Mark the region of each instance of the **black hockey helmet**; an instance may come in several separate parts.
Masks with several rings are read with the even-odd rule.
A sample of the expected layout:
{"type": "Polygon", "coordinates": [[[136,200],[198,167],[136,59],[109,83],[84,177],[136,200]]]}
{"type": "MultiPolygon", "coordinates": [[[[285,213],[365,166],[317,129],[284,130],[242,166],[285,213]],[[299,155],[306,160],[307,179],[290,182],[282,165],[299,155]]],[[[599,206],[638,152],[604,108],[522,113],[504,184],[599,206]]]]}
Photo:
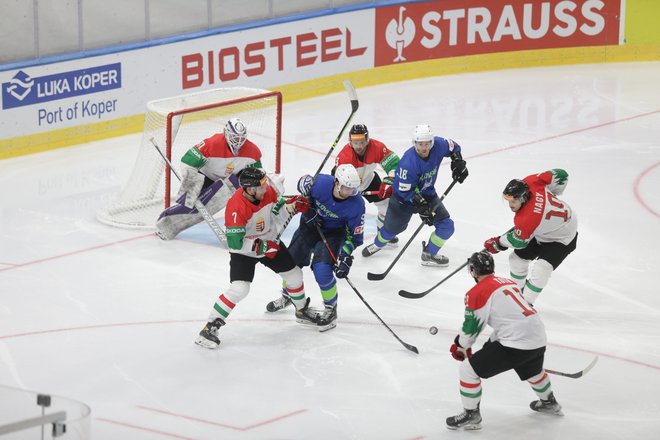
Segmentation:
{"type": "Polygon", "coordinates": [[[239,172],[238,178],[239,180],[239,185],[244,189],[252,187],[258,187],[262,185],[266,182],[267,178],[265,173],[263,170],[256,168],[246,168],[239,172]]]}
{"type": "Polygon", "coordinates": [[[515,199],[519,200],[523,204],[529,200],[530,196],[530,191],[529,187],[527,183],[521,180],[517,179],[513,179],[508,183],[503,191],[504,198],[508,200],[515,199]]]}
{"type": "Polygon", "coordinates": [[[369,136],[367,126],[364,124],[354,124],[351,128],[349,132],[349,140],[364,140],[369,141],[369,136]]]}
{"type": "Polygon", "coordinates": [[[468,269],[471,274],[475,278],[482,275],[489,275],[494,273],[494,261],[490,253],[483,251],[472,253],[472,255],[468,260],[468,269]]]}

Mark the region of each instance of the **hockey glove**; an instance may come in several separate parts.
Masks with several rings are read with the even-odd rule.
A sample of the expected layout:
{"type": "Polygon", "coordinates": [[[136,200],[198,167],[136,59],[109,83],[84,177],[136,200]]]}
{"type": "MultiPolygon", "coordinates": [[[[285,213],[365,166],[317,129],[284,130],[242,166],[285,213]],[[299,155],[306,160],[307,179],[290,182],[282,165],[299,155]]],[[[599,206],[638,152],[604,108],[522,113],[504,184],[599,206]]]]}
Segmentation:
{"type": "Polygon", "coordinates": [[[341,279],[347,277],[349,273],[353,260],[354,256],[347,254],[344,250],[340,251],[340,252],[335,265],[334,270],[336,277],[341,279]]]}
{"type": "Polygon", "coordinates": [[[450,348],[450,352],[453,358],[461,362],[465,360],[465,359],[469,359],[472,355],[472,349],[470,348],[465,349],[460,345],[459,340],[459,335],[456,335],[454,342],[450,348]]]}
{"type": "Polygon", "coordinates": [[[264,256],[270,259],[274,259],[276,255],[280,248],[280,245],[276,242],[268,240],[264,241],[258,238],[253,242],[253,251],[259,256],[264,256]]]}
{"type": "Polygon", "coordinates": [[[489,253],[494,254],[507,249],[507,247],[501,245],[499,239],[499,237],[492,237],[484,242],[484,247],[489,253]]]}
{"type": "Polygon", "coordinates": [[[467,177],[468,173],[465,160],[461,159],[452,160],[451,164],[452,178],[462,184],[467,177]]]}
{"type": "Polygon", "coordinates": [[[383,182],[380,186],[377,194],[379,198],[379,199],[383,200],[391,197],[392,193],[392,188],[391,184],[390,184],[383,182]]]}
{"type": "Polygon", "coordinates": [[[307,175],[302,175],[298,182],[297,187],[298,190],[301,195],[306,196],[311,192],[311,188],[313,184],[313,178],[312,176],[307,174],[307,175]]]}
{"type": "Polygon", "coordinates": [[[292,213],[301,213],[306,214],[310,207],[310,200],[303,196],[298,195],[293,197],[292,197],[286,201],[287,206],[287,210],[292,213]]]}
{"type": "Polygon", "coordinates": [[[347,277],[349,273],[353,260],[353,256],[348,255],[343,258],[337,260],[337,264],[334,268],[334,270],[336,277],[342,279],[347,277]]]}
{"type": "Polygon", "coordinates": [[[420,193],[416,193],[412,200],[413,204],[417,210],[419,214],[422,221],[427,225],[432,226],[434,221],[434,213],[430,206],[428,202],[420,193]]]}

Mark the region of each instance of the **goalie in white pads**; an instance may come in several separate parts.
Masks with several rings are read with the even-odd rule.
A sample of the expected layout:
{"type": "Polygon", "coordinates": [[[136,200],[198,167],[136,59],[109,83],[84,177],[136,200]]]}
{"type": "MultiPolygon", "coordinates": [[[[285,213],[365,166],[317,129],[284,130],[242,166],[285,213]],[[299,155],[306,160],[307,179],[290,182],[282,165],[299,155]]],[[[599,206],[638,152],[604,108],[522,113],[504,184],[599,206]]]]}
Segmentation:
{"type": "Polygon", "coordinates": [[[538,314],[522,297],[516,283],[512,280],[495,276],[493,258],[489,253],[482,251],[473,254],[468,261],[468,271],[477,284],[466,293],[464,322],[450,349],[452,356],[462,363],[459,369],[460,393],[464,412],[446,419],[447,428],[473,430],[480,429],[482,420],[479,407],[482,393],[481,380],[492,377],[509,370],[514,370],[522,382],[526,380],[540,400],[531,401],[530,408],[535,411],[562,416],[561,407],[554,397],[550,380],[543,367],[546,342],[545,328],[538,314]],[[493,331],[489,339],[481,349],[472,354],[472,346],[486,325],[492,327],[493,331]]]}
{"type": "Polygon", "coordinates": [[[209,349],[215,348],[221,343],[217,333],[224,324],[237,303],[247,296],[254,277],[256,263],[260,263],[278,274],[286,285],[286,292],[296,308],[295,315],[298,322],[316,326],[318,321],[318,312],[309,307],[310,299],[305,296],[302,271],[295,264],[285,245],[278,240],[280,232],[286,225],[291,216],[299,212],[306,213],[309,207],[309,200],[301,195],[285,200],[267,183],[267,177],[263,171],[255,168],[247,168],[239,174],[240,189],[230,198],[225,211],[225,218],[227,241],[230,253],[230,285],[217,299],[206,324],[195,343],[209,349]]]}
{"type": "Polygon", "coordinates": [[[569,254],[576,249],[577,239],[577,216],[568,204],[558,198],[563,192],[568,182],[568,173],[562,169],[555,169],[528,176],[522,180],[514,179],[509,182],[503,192],[503,197],[508,203],[511,211],[515,213],[513,230],[504,235],[487,239],[483,246],[492,254],[511,247],[515,248],[509,258],[511,276],[518,284],[526,301],[532,306],[548,282],[551,275],[569,254]],[[531,271],[529,269],[530,262],[536,260],[531,271]]]}
{"type": "Polygon", "coordinates": [[[215,134],[189,149],[182,158],[182,180],[175,204],[162,212],[156,224],[157,234],[163,240],[171,240],[180,232],[202,221],[204,219],[193,205],[198,198],[212,215],[225,208],[227,202],[239,186],[237,174],[246,167],[262,168],[261,160],[262,154],[259,148],[247,138],[247,130],[241,119],[233,118],[227,122],[222,133],[215,134]]]}

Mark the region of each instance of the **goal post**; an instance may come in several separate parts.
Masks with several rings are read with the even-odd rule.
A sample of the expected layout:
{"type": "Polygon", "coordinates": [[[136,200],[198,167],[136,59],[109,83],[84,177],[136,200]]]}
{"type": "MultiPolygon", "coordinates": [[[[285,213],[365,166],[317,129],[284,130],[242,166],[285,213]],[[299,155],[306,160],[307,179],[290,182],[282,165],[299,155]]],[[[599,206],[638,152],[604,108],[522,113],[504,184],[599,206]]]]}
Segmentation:
{"type": "Polygon", "coordinates": [[[152,145],[151,138],[163,147],[165,155],[177,169],[181,166],[180,159],[187,150],[209,137],[222,131],[228,119],[238,117],[246,124],[248,139],[259,147],[262,153],[262,165],[267,172],[279,173],[281,152],[282,100],[280,92],[244,87],[233,87],[216,89],[151,101],[147,103],[143,135],[133,170],[128,180],[113,201],[97,213],[97,219],[106,224],[119,227],[142,229],[153,229],[158,216],[163,209],[169,207],[178,191],[179,182],[172,178],[172,171],[152,145]]]}

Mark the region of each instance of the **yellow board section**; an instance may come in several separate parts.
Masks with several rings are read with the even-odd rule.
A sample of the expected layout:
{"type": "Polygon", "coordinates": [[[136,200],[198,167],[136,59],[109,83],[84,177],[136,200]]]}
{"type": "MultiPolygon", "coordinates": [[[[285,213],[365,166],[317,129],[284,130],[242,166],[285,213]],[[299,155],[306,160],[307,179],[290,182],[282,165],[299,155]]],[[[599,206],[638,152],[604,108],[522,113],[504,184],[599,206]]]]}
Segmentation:
{"type": "MultiPolygon", "coordinates": [[[[285,103],[342,91],[344,79],[350,79],[356,88],[427,77],[493,70],[547,66],[611,62],[660,61],[660,28],[655,21],[660,15],[660,0],[628,0],[626,12],[626,43],[622,46],[608,46],[509,52],[432,60],[393,65],[332,76],[270,88],[282,92],[285,103]]],[[[143,130],[144,114],[107,121],[15,138],[0,140],[0,159],[36,153],[83,143],[139,132],[143,130]]]]}

